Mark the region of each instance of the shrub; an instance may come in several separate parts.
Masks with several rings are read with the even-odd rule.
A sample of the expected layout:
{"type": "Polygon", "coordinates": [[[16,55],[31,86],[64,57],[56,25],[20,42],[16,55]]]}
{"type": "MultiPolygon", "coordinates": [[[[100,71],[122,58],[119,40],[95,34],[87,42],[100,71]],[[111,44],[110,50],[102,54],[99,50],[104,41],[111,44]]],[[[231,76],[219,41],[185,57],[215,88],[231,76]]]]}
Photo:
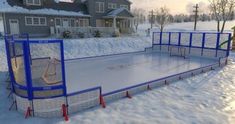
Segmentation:
{"type": "Polygon", "coordinates": [[[101,32],[98,30],[94,32],[94,37],[101,37],[101,32]]]}
{"type": "Polygon", "coordinates": [[[120,35],[121,34],[117,31],[114,31],[112,35],[112,37],[119,37],[120,35]]]}
{"type": "Polygon", "coordinates": [[[79,38],[84,38],[85,37],[84,34],[85,33],[79,32],[78,35],[79,38]]]}
{"type": "Polygon", "coordinates": [[[64,31],[63,34],[63,38],[71,38],[72,36],[71,37],[71,32],[69,31],[64,31]]]}

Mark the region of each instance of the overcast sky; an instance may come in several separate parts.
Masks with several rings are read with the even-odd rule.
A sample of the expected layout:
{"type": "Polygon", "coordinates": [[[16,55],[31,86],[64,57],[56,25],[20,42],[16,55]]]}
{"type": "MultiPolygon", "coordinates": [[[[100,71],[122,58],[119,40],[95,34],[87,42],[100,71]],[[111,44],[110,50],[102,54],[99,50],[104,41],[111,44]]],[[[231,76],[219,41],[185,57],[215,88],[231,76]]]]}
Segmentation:
{"type": "Polygon", "coordinates": [[[186,7],[189,3],[193,4],[200,3],[208,4],[208,0],[129,0],[133,2],[132,7],[133,8],[143,8],[148,11],[158,7],[165,6],[169,8],[170,9],[170,13],[174,14],[181,13],[188,13],[187,7],[186,7]]]}

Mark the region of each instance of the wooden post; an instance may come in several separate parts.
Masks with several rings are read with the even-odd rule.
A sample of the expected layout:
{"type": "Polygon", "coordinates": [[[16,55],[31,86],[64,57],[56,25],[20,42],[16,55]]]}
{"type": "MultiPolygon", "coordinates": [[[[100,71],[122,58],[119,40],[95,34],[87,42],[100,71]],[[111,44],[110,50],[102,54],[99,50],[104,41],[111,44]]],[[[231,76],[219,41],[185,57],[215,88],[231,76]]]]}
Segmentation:
{"type": "Polygon", "coordinates": [[[197,3],[196,6],[192,7],[196,9],[193,11],[195,14],[195,18],[194,27],[194,31],[198,30],[197,29],[197,24],[198,14],[199,10],[197,9],[199,9],[199,5],[197,3]]]}
{"type": "Polygon", "coordinates": [[[235,26],[231,29],[233,29],[233,37],[232,46],[232,50],[235,50],[235,26]]]}

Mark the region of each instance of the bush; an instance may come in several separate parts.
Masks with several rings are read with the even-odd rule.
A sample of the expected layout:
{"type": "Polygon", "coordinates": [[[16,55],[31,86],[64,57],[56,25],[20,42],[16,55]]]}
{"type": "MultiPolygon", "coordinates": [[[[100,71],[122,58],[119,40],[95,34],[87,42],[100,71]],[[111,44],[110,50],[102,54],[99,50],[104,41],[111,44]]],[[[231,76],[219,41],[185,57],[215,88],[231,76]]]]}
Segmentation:
{"type": "Polygon", "coordinates": [[[101,37],[101,32],[98,30],[94,32],[94,37],[101,37]]]}
{"type": "Polygon", "coordinates": [[[79,38],[84,38],[85,37],[84,34],[85,33],[79,32],[78,35],[79,38]]]}
{"type": "Polygon", "coordinates": [[[120,33],[116,31],[114,33],[113,31],[112,37],[119,37],[120,35],[120,33]]]}
{"type": "Polygon", "coordinates": [[[71,38],[72,36],[71,37],[71,32],[69,31],[64,31],[63,34],[63,38],[71,38]]]}

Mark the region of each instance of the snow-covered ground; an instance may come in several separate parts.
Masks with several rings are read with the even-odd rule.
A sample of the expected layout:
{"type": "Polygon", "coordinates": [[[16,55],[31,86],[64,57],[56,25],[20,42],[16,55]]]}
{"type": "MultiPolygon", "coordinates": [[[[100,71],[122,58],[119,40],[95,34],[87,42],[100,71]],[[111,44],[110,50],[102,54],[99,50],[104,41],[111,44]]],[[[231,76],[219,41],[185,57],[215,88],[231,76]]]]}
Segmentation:
{"type": "MultiPolygon", "coordinates": [[[[235,123],[235,53],[231,54],[229,65],[221,69],[216,70],[177,82],[171,85],[155,89],[149,92],[147,92],[134,96],[133,99],[124,99],[108,104],[106,109],[96,108],[72,115],[70,115],[70,122],[64,122],[62,118],[47,119],[39,118],[30,118],[25,120],[23,115],[15,111],[8,111],[8,109],[10,102],[7,98],[6,83],[4,82],[6,75],[5,71],[7,70],[6,65],[4,42],[0,40],[0,110],[0,122],[3,123],[14,124],[19,122],[24,124],[59,123],[59,124],[66,123],[79,124],[77,123],[94,124],[107,124],[111,123],[118,124],[150,124],[163,123],[186,124],[190,123],[194,124],[198,123],[209,124],[231,124],[235,123]]],[[[72,40],[65,40],[65,54],[68,58],[72,58],[105,54],[120,53],[124,52],[139,51],[151,45],[151,38],[145,37],[141,35],[141,37],[135,36],[129,37],[92,39],[72,40]]],[[[172,24],[172,26],[168,26],[168,30],[172,29],[189,30],[191,29],[191,23],[186,23],[184,24],[172,24]]],[[[214,23],[209,23],[204,25],[206,27],[200,30],[208,29],[215,30],[211,28],[214,23]]],[[[139,28],[142,33],[147,29],[148,25],[144,25],[139,28]]]]}
{"type": "MultiPolygon", "coordinates": [[[[186,23],[174,23],[167,25],[166,24],[165,31],[192,31],[194,27],[194,22],[188,22],[186,23]]],[[[216,21],[204,22],[199,21],[197,25],[197,31],[206,31],[215,32],[217,31],[216,26],[217,26],[216,21]]],[[[146,31],[149,27],[150,29],[150,24],[146,23],[147,24],[143,24],[138,27],[139,29],[138,33],[141,35],[145,35],[146,33],[146,31]]],[[[235,20],[231,21],[228,21],[226,24],[225,28],[225,32],[232,32],[232,27],[235,26],[235,20]]],[[[159,31],[159,28],[155,27],[152,29],[155,31],[159,31]]]]}

